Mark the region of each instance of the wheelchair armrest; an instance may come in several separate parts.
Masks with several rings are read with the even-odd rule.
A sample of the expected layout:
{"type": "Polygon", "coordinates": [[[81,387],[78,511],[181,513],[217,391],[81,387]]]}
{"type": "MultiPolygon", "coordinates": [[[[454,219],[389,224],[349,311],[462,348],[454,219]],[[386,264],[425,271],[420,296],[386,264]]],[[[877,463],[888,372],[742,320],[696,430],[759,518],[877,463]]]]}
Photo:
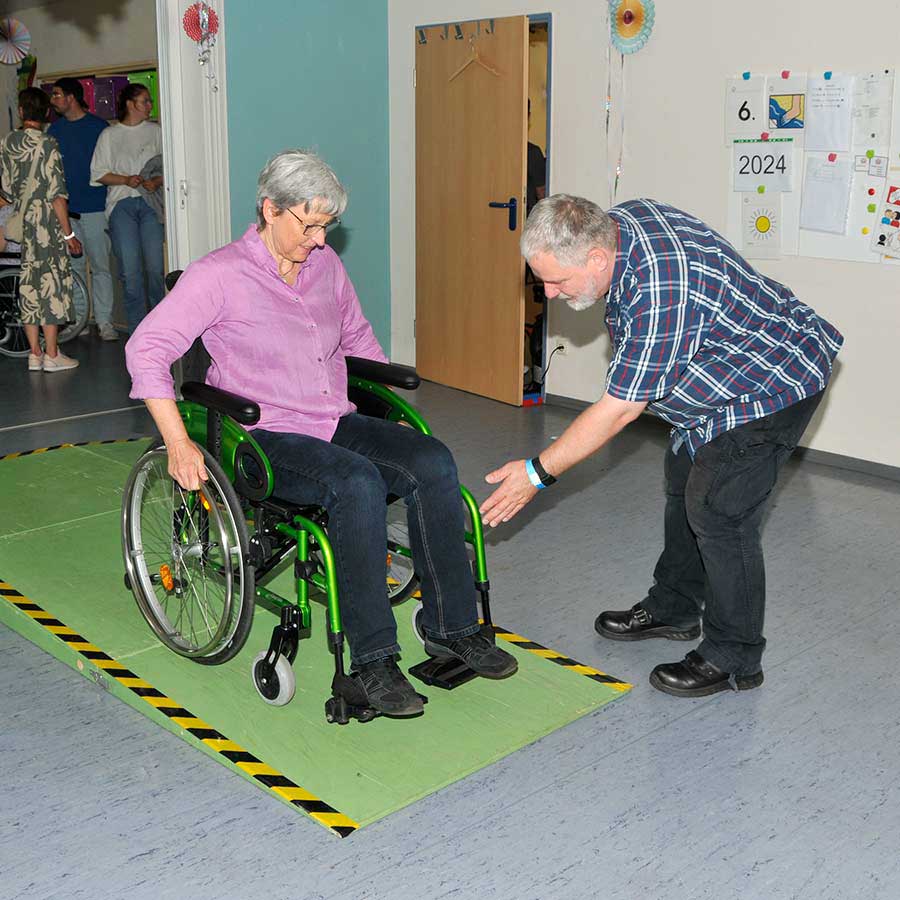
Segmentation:
{"type": "Polygon", "coordinates": [[[420,379],[414,368],[391,363],[383,363],[358,357],[347,356],[346,361],[348,374],[383,384],[408,390],[414,390],[420,385],[420,379]]]}
{"type": "Polygon", "coordinates": [[[183,398],[188,401],[197,403],[221,413],[227,415],[242,425],[255,425],[260,419],[260,410],[257,403],[234,394],[202,383],[189,381],[182,384],[181,389],[183,398]]]}

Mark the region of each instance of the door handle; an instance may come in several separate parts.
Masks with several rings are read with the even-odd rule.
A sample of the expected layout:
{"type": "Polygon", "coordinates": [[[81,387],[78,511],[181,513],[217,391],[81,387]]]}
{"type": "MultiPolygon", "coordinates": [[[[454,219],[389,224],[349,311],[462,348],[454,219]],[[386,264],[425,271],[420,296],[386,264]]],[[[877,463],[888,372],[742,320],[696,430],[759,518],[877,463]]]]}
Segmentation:
{"type": "Polygon", "coordinates": [[[517,226],[517,210],[518,206],[516,197],[511,197],[508,202],[492,201],[488,204],[490,208],[505,209],[509,209],[509,215],[508,226],[510,231],[515,231],[517,226]]]}

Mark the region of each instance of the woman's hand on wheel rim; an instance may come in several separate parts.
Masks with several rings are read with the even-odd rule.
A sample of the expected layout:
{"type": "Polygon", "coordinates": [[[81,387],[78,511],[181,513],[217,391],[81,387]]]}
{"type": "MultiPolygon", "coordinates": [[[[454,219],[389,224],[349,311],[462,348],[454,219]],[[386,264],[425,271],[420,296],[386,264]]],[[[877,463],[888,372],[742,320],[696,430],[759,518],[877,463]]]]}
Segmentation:
{"type": "Polygon", "coordinates": [[[168,453],[168,471],[172,478],[184,489],[193,491],[200,488],[201,483],[208,480],[203,454],[192,440],[186,439],[175,442],[171,447],[167,447],[168,453]]]}

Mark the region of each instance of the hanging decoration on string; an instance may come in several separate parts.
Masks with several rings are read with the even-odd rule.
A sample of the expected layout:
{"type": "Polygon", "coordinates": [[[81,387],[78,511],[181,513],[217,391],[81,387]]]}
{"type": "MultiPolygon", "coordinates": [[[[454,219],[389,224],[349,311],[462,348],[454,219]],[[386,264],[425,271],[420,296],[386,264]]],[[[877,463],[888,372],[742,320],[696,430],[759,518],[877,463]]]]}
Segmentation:
{"type": "Polygon", "coordinates": [[[640,51],[649,39],[654,25],[655,11],[653,0],[609,0],[610,10],[611,40],[614,46],[621,54],[629,54],[640,51]]]}
{"type": "Polygon", "coordinates": [[[219,19],[216,11],[205,2],[200,1],[191,5],[185,12],[183,18],[183,28],[188,37],[198,45],[198,61],[200,65],[208,67],[205,75],[210,81],[212,90],[217,92],[218,88],[211,63],[211,51],[215,43],[219,27],[219,19]]]}
{"type": "Polygon", "coordinates": [[[609,205],[614,205],[622,172],[625,149],[625,56],[635,53],[645,45],[651,34],[655,18],[654,0],[609,0],[610,41],[607,47],[606,63],[607,67],[606,125],[607,157],[609,164],[609,205]],[[620,108],[614,111],[618,119],[618,148],[611,147],[615,131],[614,112],[613,60],[611,51],[614,47],[618,52],[618,95],[620,99],[620,108]],[[615,158],[615,167],[611,164],[615,158]]]}
{"type": "Polygon", "coordinates": [[[0,62],[7,64],[18,64],[28,55],[32,42],[31,34],[22,22],[14,18],[5,17],[0,20],[0,62]]]}

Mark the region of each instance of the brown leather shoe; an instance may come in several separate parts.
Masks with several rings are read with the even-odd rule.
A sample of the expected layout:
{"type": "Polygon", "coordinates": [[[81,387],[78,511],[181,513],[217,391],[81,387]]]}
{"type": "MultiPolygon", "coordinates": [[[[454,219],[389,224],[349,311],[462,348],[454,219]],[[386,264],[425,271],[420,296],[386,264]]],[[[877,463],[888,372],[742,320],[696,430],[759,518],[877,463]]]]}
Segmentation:
{"type": "Polygon", "coordinates": [[[732,675],[719,669],[695,651],[690,651],[683,661],[669,664],[662,664],[655,667],[650,676],[650,684],[662,692],[681,697],[702,697],[726,690],[748,690],[760,686],[764,681],[763,671],[750,675],[732,675]]]}
{"type": "Polygon", "coordinates": [[[611,640],[632,641],[659,638],[682,641],[695,640],[700,636],[700,624],[686,628],[677,628],[655,620],[650,613],[637,603],[630,611],[604,611],[595,619],[595,630],[602,636],[611,640]]]}

